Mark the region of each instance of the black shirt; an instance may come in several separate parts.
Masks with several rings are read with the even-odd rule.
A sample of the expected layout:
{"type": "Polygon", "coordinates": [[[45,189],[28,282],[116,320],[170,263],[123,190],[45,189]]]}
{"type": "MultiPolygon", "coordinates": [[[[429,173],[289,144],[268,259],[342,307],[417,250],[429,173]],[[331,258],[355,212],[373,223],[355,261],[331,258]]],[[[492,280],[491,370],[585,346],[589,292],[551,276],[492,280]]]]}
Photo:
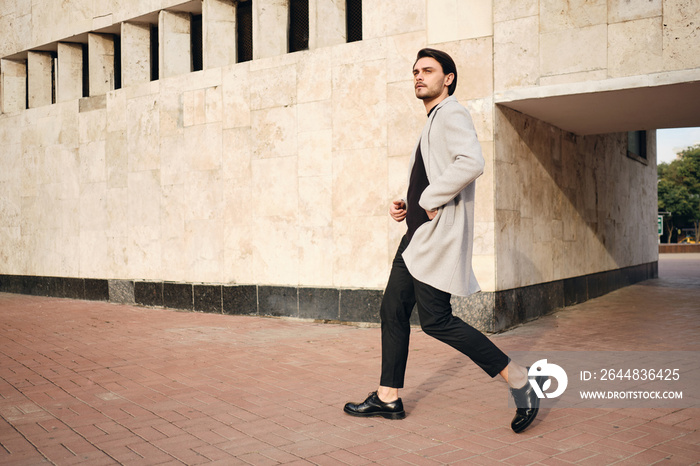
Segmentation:
{"type": "MultiPolygon", "coordinates": [[[[424,223],[430,221],[426,212],[418,203],[423,192],[429,185],[424,162],[421,151],[419,142],[417,148],[413,167],[410,176],[406,202],[407,213],[406,218],[408,231],[407,235],[409,242],[415,231],[424,223]]],[[[435,107],[428,113],[429,117],[435,107]]]]}

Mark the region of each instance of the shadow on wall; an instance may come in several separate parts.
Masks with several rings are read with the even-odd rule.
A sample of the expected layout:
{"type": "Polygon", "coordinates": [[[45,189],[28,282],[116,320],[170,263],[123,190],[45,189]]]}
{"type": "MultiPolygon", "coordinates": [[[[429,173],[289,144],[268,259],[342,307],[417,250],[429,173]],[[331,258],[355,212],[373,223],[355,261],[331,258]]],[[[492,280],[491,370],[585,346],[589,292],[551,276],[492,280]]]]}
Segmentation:
{"type": "MultiPolygon", "coordinates": [[[[653,152],[648,165],[627,157],[627,133],[578,136],[508,108],[496,106],[496,191],[495,195],[497,232],[496,251],[498,259],[497,287],[502,290],[657,261],[654,224],[656,200],[655,187],[655,168],[653,152]]],[[[656,144],[652,136],[649,146],[656,144]]]]}

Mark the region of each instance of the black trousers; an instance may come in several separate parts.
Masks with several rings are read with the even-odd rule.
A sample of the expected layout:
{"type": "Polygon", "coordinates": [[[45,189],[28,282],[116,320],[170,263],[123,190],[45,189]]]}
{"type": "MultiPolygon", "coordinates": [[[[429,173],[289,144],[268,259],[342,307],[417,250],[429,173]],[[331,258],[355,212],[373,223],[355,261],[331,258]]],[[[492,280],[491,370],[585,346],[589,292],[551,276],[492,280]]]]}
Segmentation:
{"type": "Polygon", "coordinates": [[[450,299],[451,295],[412,278],[403,260],[402,255],[410,240],[404,235],[394,259],[390,275],[381,306],[382,366],[380,385],[395,388],[403,388],[409,346],[410,328],[409,320],[414,306],[417,306],[421,327],[425,333],[451,346],[466,355],[493,378],[507,366],[509,358],[483,334],[452,314],[450,299]]]}

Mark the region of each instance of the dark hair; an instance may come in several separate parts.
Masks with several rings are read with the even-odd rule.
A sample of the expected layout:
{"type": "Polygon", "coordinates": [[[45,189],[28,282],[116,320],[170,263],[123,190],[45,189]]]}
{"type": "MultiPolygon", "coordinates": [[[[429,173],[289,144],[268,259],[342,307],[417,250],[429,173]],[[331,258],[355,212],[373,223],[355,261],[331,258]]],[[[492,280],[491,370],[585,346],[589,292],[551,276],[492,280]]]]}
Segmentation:
{"type": "Polygon", "coordinates": [[[452,82],[448,87],[448,94],[452,95],[456,89],[457,83],[457,71],[455,63],[451,57],[446,53],[439,50],[428,48],[423,48],[418,53],[414,66],[417,61],[422,58],[429,57],[435,59],[440,64],[445,75],[452,73],[455,76],[452,82]]]}

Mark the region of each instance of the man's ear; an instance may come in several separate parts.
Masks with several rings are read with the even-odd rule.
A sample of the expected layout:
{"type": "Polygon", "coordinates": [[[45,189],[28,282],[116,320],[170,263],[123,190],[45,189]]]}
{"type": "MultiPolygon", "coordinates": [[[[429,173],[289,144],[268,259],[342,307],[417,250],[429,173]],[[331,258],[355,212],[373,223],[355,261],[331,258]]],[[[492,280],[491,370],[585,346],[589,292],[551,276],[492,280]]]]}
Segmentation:
{"type": "Polygon", "coordinates": [[[449,74],[445,76],[445,78],[444,85],[447,86],[451,85],[454,80],[454,73],[449,73],[449,74]]]}

